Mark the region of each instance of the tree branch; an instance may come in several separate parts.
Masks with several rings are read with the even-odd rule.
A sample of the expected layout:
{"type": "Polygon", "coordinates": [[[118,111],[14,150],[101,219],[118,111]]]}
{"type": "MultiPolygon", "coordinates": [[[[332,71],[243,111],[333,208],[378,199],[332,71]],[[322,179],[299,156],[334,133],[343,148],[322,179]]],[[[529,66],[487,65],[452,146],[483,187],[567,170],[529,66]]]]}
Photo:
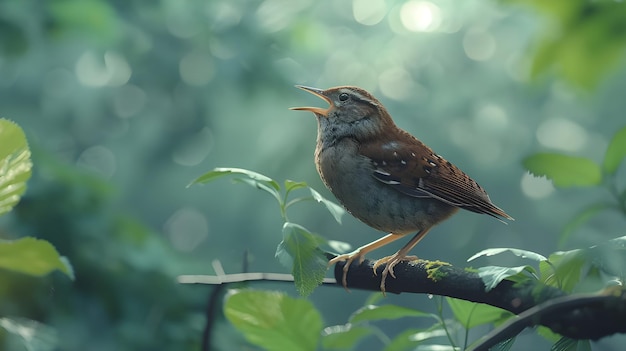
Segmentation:
{"type": "MultiPolygon", "coordinates": [[[[517,283],[509,280],[504,280],[487,292],[481,278],[473,270],[454,267],[444,262],[419,260],[410,262],[402,262],[394,267],[396,278],[388,277],[386,283],[386,292],[398,294],[403,292],[431,294],[451,297],[478,303],[483,303],[512,312],[518,316],[486,336],[474,347],[474,351],[486,350],[498,343],[516,335],[525,328],[537,325],[543,325],[564,336],[574,339],[590,339],[594,340],[617,333],[626,333],[626,291],[620,287],[612,287],[595,294],[577,294],[569,295],[560,289],[532,280],[517,283]]],[[[198,275],[182,275],[177,278],[180,283],[218,285],[246,281],[276,281],[291,282],[294,278],[288,274],[256,273],[226,274],[222,272],[216,276],[198,275]]],[[[380,279],[384,265],[378,268],[375,275],[372,269],[374,261],[365,260],[362,264],[353,263],[348,271],[347,278],[348,288],[375,291],[379,291],[380,279]]],[[[339,286],[336,282],[341,281],[345,262],[338,262],[334,268],[335,279],[325,277],[323,285],[339,286]]],[[[335,257],[327,253],[328,258],[335,257]]]]}
{"type": "MultiPolygon", "coordinates": [[[[620,289],[613,289],[594,294],[577,294],[554,299],[541,304],[525,311],[517,316],[520,318],[513,319],[493,331],[482,338],[480,342],[471,349],[471,351],[487,351],[501,341],[514,337],[518,334],[525,328],[539,324],[543,321],[554,319],[555,316],[569,316],[573,313],[578,314],[585,314],[585,312],[601,313],[608,314],[602,310],[609,310],[621,306],[622,314],[624,309],[625,297],[624,291],[620,289]]],[[[609,328],[615,332],[624,332],[624,319],[620,320],[609,320],[608,323],[612,325],[609,328]]],[[[593,333],[604,334],[608,330],[598,330],[593,333]]],[[[575,318],[579,321],[589,316],[580,316],[575,318]]],[[[598,325],[592,325],[591,328],[598,329],[598,325]]],[[[589,323],[585,319],[583,323],[589,323]]],[[[602,328],[606,327],[603,322],[602,328]]]]}
{"type": "MultiPolygon", "coordinates": [[[[523,328],[536,325],[543,325],[560,334],[575,339],[596,339],[616,333],[626,333],[626,294],[620,288],[618,293],[605,294],[568,295],[561,290],[533,280],[517,283],[505,279],[489,291],[485,291],[485,285],[477,273],[464,269],[458,268],[442,262],[418,260],[411,262],[402,262],[394,267],[396,278],[388,277],[386,281],[386,291],[390,293],[425,293],[452,297],[474,302],[487,304],[501,308],[525,318],[520,322],[516,318],[513,323],[519,323],[507,331],[489,340],[496,343],[516,335],[523,328]]],[[[372,269],[373,261],[366,260],[361,264],[353,263],[348,272],[347,278],[348,288],[379,291],[380,279],[384,265],[378,268],[376,276],[372,269]]],[[[340,262],[335,265],[334,272],[337,281],[341,281],[345,262],[340,262]]]]}

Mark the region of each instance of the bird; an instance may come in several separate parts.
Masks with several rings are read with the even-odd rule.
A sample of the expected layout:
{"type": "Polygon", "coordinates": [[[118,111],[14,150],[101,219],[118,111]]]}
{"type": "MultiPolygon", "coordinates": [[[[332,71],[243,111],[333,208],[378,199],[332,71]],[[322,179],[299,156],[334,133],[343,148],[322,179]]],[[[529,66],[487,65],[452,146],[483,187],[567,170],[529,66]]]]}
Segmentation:
{"type": "Polygon", "coordinates": [[[329,108],[311,107],[295,107],[290,109],[313,112],[317,120],[317,138],[315,152],[315,166],[324,184],[349,213],[371,227],[390,234],[358,248],[352,252],[339,255],[329,260],[328,266],[346,260],[343,270],[342,284],[347,290],[347,273],[353,261],[363,262],[366,254],[414,232],[413,237],[395,254],[376,260],[373,266],[374,274],[379,266],[385,264],[381,277],[380,290],[384,293],[387,276],[395,278],[394,267],[402,261],[416,260],[417,256],[407,256],[410,250],[437,224],[447,219],[461,209],[491,216],[500,220],[513,218],[493,204],[485,190],[475,181],[454,165],[439,155],[415,137],[397,126],[382,103],[364,89],[353,86],[339,86],[324,90],[300,85],[295,86],[323,99],[329,104],[329,108]]]}

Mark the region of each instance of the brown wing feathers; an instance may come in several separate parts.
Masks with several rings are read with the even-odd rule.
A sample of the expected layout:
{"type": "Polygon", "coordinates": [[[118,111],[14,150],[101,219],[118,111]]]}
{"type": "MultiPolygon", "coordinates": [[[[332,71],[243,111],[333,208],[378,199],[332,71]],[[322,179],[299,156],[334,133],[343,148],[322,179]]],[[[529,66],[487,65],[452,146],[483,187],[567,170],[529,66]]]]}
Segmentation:
{"type": "Polygon", "coordinates": [[[420,197],[432,197],[457,207],[474,212],[485,214],[498,218],[513,219],[492,203],[483,188],[467,175],[452,164],[436,154],[429,148],[416,139],[411,138],[413,146],[394,142],[381,145],[366,144],[361,146],[361,153],[374,161],[375,168],[374,177],[401,192],[411,196],[420,197]]]}

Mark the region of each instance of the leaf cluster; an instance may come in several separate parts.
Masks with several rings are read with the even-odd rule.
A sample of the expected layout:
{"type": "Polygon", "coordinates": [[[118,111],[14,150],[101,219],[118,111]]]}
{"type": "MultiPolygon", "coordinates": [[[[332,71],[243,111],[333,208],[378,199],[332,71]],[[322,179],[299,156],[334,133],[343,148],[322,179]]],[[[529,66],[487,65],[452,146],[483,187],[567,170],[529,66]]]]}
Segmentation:
{"type": "Polygon", "coordinates": [[[556,153],[539,153],[526,157],[523,161],[524,167],[535,176],[544,176],[552,181],[556,188],[580,187],[585,188],[597,187],[606,189],[610,195],[609,199],[590,204],[573,217],[562,231],[559,241],[561,245],[582,225],[597,215],[606,211],[616,211],[626,218],[626,187],[619,189],[618,170],[626,158],[626,127],[622,127],[611,139],[603,158],[603,162],[600,164],[589,158],[573,156],[556,153]]]}
{"type": "Polygon", "coordinates": [[[571,83],[590,90],[596,86],[604,76],[616,68],[623,56],[626,45],[626,7],[620,2],[611,1],[557,0],[553,1],[533,0],[529,1],[511,0],[501,0],[506,3],[518,3],[533,7],[538,12],[549,20],[549,24],[542,31],[541,38],[537,40],[532,56],[531,75],[534,78],[552,69],[571,83]]]}
{"type": "Polygon", "coordinates": [[[285,267],[290,268],[294,277],[296,288],[301,295],[306,296],[312,292],[317,286],[321,284],[327,269],[328,261],[323,251],[318,248],[327,243],[325,239],[300,225],[290,222],[287,216],[287,209],[297,203],[313,200],[323,205],[331,214],[337,222],[341,224],[341,219],[345,212],[343,208],[322,196],[319,192],[311,188],[304,182],[285,181],[282,187],[278,182],[271,178],[256,172],[239,168],[215,168],[192,181],[189,186],[196,184],[204,184],[228,175],[234,175],[233,182],[238,183],[243,183],[254,187],[270,194],[278,203],[281,216],[284,222],[282,230],[283,238],[277,248],[275,256],[285,267]],[[300,189],[309,194],[293,198],[291,194],[300,189]]]}
{"type": "MultiPolygon", "coordinates": [[[[26,183],[30,177],[32,168],[31,153],[24,132],[17,124],[5,119],[0,119],[0,183],[0,216],[12,210],[26,190],[26,183]]],[[[31,237],[24,237],[16,240],[0,240],[0,269],[37,277],[42,277],[56,270],[60,271],[71,279],[75,279],[72,266],[66,258],[60,255],[53,245],[49,242],[31,237]]],[[[57,341],[50,328],[35,321],[23,318],[0,317],[0,326],[8,332],[16,335],[21,338],[25,346],[30,349],[40,342],[43,336],[50,337],[49,343],[53,344],[57,341]]]]}

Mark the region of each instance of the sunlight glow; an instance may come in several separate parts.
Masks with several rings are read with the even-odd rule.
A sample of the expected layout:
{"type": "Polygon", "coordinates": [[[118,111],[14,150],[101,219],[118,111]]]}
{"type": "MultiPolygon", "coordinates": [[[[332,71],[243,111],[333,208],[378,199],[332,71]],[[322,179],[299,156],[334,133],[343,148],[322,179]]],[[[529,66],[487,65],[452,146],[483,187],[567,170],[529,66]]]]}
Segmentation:
{"type": "Polygon", "coordinates": [[[439,7],[430,2],[424,1],[411,0],[402,5],[400,12],[401,21],[405,28],[411,31],[418,32],[431,32],[437,30],[441,23],[441,12],[439,7]]]}

